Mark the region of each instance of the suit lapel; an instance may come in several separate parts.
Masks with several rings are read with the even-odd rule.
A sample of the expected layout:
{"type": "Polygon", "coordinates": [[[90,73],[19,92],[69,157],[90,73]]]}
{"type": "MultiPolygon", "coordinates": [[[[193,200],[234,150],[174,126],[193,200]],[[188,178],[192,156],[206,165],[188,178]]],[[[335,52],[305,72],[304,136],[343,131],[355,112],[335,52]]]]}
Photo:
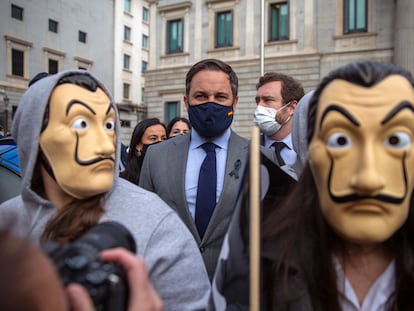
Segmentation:
{"type": "Polygon", "coordinates": [[[224,217],[226,217],[233,212],[236,202],[243,177],[243,174],[247,164],[248,148],[249,144],[247,140],[239,136],[232,131],[229,143],[226,164],[222,193],[211,218],[203,240],[208,239],[210,235],[214,233],[217,225],[224,217]]]}
{"type": "Polygon", "coordinates": [[[186,224],[194,236],[198,238],[198,232],[193,219],[189,211],[186,198],[185,187],[185,178],[190,140],[191,135],[189,134],[174,140],[172,146],[173,150],[169,154],[167,158],[170,164],[171,162],[171,171],[166,174],[169,178],[170,188],[170,197],[175,198],[175,203],[177,211],[182,217],[183,222],[186,224]]]}

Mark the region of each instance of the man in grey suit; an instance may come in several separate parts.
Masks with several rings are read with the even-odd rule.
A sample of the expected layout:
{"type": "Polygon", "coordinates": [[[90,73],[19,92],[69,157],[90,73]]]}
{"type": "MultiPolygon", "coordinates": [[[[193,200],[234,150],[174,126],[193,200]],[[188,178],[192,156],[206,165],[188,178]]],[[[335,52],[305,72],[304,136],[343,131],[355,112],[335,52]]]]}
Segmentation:
{"type": "Polygon", "coordinates": [[[238,79],[236,74],[228,64],[216,59],[205,59],[195,64],[188,72],[186,78],[186,92],[184,100],[192,127],[191,133],[170,139],[162,143],[151,146],[148,150],[142,168],[140,178],[140,186],[156,193],[170,206],[176,211],[192,233],[199,246],[210,278],[213,278],[220,249],[237,201],[243,173],[247,163],[248,147],[248,140],[238,135],[230,129],[238,99],[238,79]],[[202,178],[200,170],[204,163],[208,153],[204,148],[205,143],[213,143],[213,156],[216,167],[213,177],[208,177],[209,181],[216,180],[215,186],[215,194],[205,196],[210,186],[199,186],[202,178]],[[213,197],[213,206],[208,217],[200,216],[202,205],[213,197]],[[204,226],[199,224],[204,221],[204,226]]]}

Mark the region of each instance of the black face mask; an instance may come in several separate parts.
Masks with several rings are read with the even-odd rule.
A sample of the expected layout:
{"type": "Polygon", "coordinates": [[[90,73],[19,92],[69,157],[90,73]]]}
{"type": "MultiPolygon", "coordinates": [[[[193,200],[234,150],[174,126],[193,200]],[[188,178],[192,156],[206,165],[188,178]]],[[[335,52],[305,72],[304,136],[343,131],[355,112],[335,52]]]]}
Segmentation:
{"type": "Polygon", "coordinates": [[[188,113],[190,122],[199,135],[205,138],[210,138],[217,137],[223,134],[230,126],[232,122],[233,118],[233,106],[225,106],[212,102],[208,102],[203,104],[193,106],[189,105],[188,113]]]}

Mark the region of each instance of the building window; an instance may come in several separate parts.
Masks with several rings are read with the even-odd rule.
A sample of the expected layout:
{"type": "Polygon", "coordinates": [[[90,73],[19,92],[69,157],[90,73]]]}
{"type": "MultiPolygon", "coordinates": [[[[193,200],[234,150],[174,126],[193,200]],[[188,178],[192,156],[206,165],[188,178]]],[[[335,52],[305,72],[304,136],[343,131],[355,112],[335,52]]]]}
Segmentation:
{"type": "Polygon", "coordinates": [[[146,61],[142,61],[142,71],[143,73],[147,71],[148,62],[146,61]]]}
{"type": "Polygon", "coordinates": [[[123,57],[123,68],[126,69],[130,69],[130,56],[126,54],[124,54],[123,57]]]}
{"type": "Polygon", "coordinates": [[[141,102],[144,103],[145,101],[145,88],[141,88],[141,102]]]}
{"type": "Polygon", "coordinates": [[[232,46],[233,44],[233,11],[229,10],[231,11],[220,12],[216,13],[216,34],[215,38],[216,38],[215,46],[216,48],[232,46]]]}
{"type": "Polygon", "coordinates": [[[367,31],[367,0],[344,0],[344,34],[363,32],[367,31]]]}
{"type": "Polygon", "coordinates": [[[178,53],[184,52],[183,51],[183,19],[179,19],[175,20],[169,20],[167,23],[167,54],[178,53]]]}
{"type": "Polygon", "coordinates": [[[31,42],[26,41],[6,35],[5,36],[6,43],[7,51],[6,49],[7,69],[7,74],[12,75],[18,77],[22,77],[29,80],[29,62],[30,50],[32,46],[31,42]]]}
{"type": "Polygon", "coordinates": [[[125,99],[129,99],[130,95],[130,84],[126,83],[123,83],[123,98],[125,99]]]}
{"type": "Polygon", "coordinates": [[[54,74],[58,72],[58,70],[59,64],[57,60],[49,59],[48,62],[48,73],[50,74],[54,74]]]}
{"type": "Polygon", "coordinates": [[[131,0],[124,0],[124,11],[130,13],[131,13],[131,0]]]}
{"type": "Polygon", "coordinates": [[[48,30],[55,33],[58,33],[58,22],[51,19],[49,19],[48,22],[48,30]]]}
{"type": "Polygon", "coordinates": [[[23,19],[23,8],[12,4],[11,7],[11,17],[22,21],[23,19]]]}
{"type": "Polygon", "coordinates": [[[75,55],[74,59],[76,68],[84,70],[91,70],[93,63],[93,61],[84,58],[78,57],[76,57],[75,55]]]}
{"type": "Polygon", "coordinates": [[[269,36],[268,41],[287,40],[289,39],[289,8],[287,2],[276,3],[270,4],[270,18],[269,23],[270,27],[269,32],[269,36]]]}
{"type": "Polygon", "coordinates": [[[144,23],[148,23],[149,21],[149,12],[148,8],[144,7],[143,8],[143,12],[142,19],[144,23]]]}
{"type": "Polygon", "coordinates": [[[142,36],[142,48],[147,49],[148,49],[148,36],[144,34],[142,36]]]}
{"type": "Polygon", "coordinates": [[[131,28],[127,26],[124,26],[124,40],[126,41],[130,41],[131,39],[131,28]]]}
{"type": "Polygon", "coordinates": [[[168,101],[166,102],[165,103],[165,124],[167,124],[174,118],[179,116],[179,108],[180,102],[178,101],[168,101]]]}
{"type": "Polygon", "coordinates": [[[61,65],[63,62],[65,57],[65,53],[55,50],[48,48],[43,48],[44,56],[44,61],[46,65],[45,71],[46,71],[50,74],[54,74],[60,71],[61,69],[61,65]]]}
{"type": "Polygon", "coordinates": [[[129,127],[127,128],[131,127],[131,122],[132,121],[128,120],[121,119],[120,121],[121,127],[129,127]]]}
{"type": "Polygon", "coordinates": [[[24,77],[24,51],[16,49],[13,48],[12,51],[11,56],[12,54],[12,75],[24,77]]]}
{"type": "Polygon", "coordinates": [[[79,42],[86,43],[87,35],[87,33],[82,31],[79,31],[78,36],[78,38],[79,42]]]}

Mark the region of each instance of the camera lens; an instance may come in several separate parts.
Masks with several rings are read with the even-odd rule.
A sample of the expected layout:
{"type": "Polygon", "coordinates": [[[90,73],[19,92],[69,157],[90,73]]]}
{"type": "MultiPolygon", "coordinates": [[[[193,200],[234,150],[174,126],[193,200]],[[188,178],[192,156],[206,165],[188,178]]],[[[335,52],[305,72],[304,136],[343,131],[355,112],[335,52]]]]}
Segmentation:
{"type": "Polygon", "coordinates": [[[112,248],[117,247],[122,247],[127,249],[134,253],[136,252],[136,247],[134,239],[131,234],[124,226],[119,223],[115,222],[105,222],[99,224],[95,226],[90,230],[82,237],[76,242],[85,244],[95,248],[99,252],[103,250],[112,248]]]}

